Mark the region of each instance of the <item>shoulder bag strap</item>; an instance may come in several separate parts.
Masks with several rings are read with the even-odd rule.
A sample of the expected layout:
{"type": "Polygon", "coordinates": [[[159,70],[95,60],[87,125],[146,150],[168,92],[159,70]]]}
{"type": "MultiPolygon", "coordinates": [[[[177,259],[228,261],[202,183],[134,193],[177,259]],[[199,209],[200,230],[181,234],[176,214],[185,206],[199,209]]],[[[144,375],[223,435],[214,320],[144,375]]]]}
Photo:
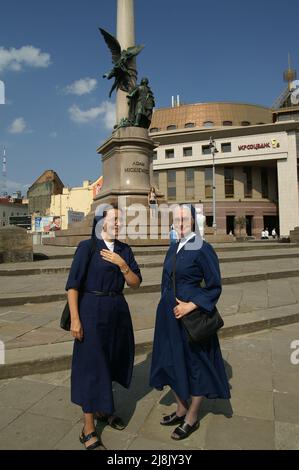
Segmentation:
{"type": "Polygon", "coordinates": [[[82,284],[84,288],[87,278],[89,266],[91,261],[92,257],[96,250],[96,241],[93,237],[92,240],[92,244],[89,255],[88,260],[85,271],[83,283],[82,284]]]}
{"type": "Polygon", "coordinates": [[[173,264],[172,277],[174,293],[175,299],[176,297],[176,260],[177,250],[177,246],[175,246],[175,250],[173,258],[173,264]]]}

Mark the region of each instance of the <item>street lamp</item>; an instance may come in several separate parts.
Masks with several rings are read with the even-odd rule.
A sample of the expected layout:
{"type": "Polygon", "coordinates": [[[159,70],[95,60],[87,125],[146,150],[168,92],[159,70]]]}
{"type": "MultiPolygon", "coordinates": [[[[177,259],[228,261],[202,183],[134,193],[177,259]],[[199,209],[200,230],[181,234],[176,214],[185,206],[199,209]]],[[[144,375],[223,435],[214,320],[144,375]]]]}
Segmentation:
{"type": "Polygon", "coordinates": [[[218,151],[214,140],[211,135],[210,139],[209,144],[213,160],[212,173],[213,194],[213,225],[214,235],[215,235],[217,231],[216,216],[216,195],[215,176],[215,155],[218,151]]]}

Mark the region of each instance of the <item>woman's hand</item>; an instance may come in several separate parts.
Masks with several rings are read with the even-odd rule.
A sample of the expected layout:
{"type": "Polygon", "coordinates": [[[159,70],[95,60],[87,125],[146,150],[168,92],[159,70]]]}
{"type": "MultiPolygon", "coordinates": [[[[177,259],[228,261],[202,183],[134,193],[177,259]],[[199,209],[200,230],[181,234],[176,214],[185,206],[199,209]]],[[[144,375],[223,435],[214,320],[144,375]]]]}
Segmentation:
{"type": "Polygon", "coordinates": [[[119,255],[118,254],[107,249],[102,249],[100,252],[101,255],[103,259],[116,265],[120,267],[120,268],[126,264],[123,258],[119,255]]]}
{"type": "Polygon", "coordinates": [[[176,298],[178,305],[175,306],[177,307],[174,307],[173,311],[176,318],[179,319],[188,314],[198,306],[192,302],[184,302],[176,298]]]}
{"type": "Polygon", "coordinates": [[[79,318],[77,319],[75,319],[71,320],[71,325],[70,329],[72,336],[80,341],[82,341],[83,337],[83,330],[81,322],[79,318]]]}

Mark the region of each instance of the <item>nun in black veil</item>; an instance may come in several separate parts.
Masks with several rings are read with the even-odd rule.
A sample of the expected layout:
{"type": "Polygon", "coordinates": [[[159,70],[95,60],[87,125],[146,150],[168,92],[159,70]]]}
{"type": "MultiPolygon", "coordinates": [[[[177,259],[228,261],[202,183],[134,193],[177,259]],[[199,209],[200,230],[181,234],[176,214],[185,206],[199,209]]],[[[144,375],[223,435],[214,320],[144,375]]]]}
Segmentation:
{"type": "Polygon", "coordinates": [[[117,239],[122,222],[122,212],[114,206],[101,204],[96,210],[91,238],[80,242],[75,253],[66,286],[71,314],[71,334],[75,338],[73,351],[71,381],[71,401],[81,407],[84,414],[84,427],[79,438],[88,450],[103,447],[96,432],[94,418],[101,419],[114,428],[120,430],[125,428],[121,418],[115,415],[112,385],[113,380],[126,388],[130,386],[134,361],[134,336],[129,308],[123,294],[125,282],[131,287],[138,288],[143,279],[130,246],[117,239]]]}

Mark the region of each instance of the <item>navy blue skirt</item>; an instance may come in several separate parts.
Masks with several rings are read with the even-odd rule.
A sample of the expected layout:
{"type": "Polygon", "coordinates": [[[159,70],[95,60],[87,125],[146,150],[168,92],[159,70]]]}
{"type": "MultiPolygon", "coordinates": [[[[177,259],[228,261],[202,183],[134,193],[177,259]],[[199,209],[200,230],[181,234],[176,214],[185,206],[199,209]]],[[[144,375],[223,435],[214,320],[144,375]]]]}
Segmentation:
{"type": "Polygon", "coordinates": [[[216,398],[229,399],[230,395],[229,386],[219,343],[217,335],[212,336],[204,345],[190,343],[181,322],[174,317],[173,310],[175,304],[172,290],[170,289],[164,293],[158,306],[157,312],[150,379],[150,385],[161,391],[165,385],[169,385],[182,400],[187,400],[192,396],[204,396],[208,398],[216,398]]]}
{"type": "Polygon", "coordinates": [[[71,380],[71,398],[72,402],[81,406],[84,413],[93,413],[101,411],[110,415],[115,412],[112,388],[112,382],[117,382],[128,389],[131,381],[134,361],[134,337],[131,318],[128,305],[123,295],[118,295],[114,297],[98,297],[91,293],[85,292],[79,302],[80,319],[83,327],[84,337],[82,342],[74,340],[71,380]]]}

